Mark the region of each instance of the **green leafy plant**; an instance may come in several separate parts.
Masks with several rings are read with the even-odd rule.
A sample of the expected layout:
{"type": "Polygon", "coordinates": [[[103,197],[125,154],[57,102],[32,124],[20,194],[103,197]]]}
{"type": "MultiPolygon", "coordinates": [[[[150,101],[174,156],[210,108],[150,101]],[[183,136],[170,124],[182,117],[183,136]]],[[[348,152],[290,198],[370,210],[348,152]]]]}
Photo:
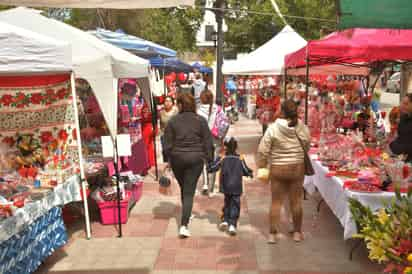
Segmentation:
{"type": "Polygon", "coordinates": [[[355,238],[360,238],[364,240],[369,251],[369,258],[374,261],[386,265],[384,272],[387,273],[412,274],[412,187],[406,195],[401,195],[399,190],[396,190],[396,197],[389,203],[385,204],[385,208],[380,209],[378,212],[373,212],[370,208],[363,205],[356,199],[349,198],[349,204],[352,215],[358,227],[358,234],[354,235],[355,238]]]}

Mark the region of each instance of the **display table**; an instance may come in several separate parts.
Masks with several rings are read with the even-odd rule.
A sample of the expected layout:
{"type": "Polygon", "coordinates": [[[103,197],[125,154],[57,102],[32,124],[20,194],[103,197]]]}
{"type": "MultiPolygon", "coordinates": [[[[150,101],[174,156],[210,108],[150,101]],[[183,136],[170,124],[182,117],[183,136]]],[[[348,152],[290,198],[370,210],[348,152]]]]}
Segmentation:
{"type": "Polygon", "coordinates": [[[30,224],[7,240],[0,243],[0,273],[5,274],[22,274],[33,273],[39,267],[41,263],[57,249],[66,244],[67,240],[67,235],[65,226],[62,217],[62,211],[60,207],[54,207],[36,219],[30,224]]]}
{"type": "Polygon", "coordinates": [[[52,207],[61,206],[76,201],[81,201],[81,195],[80,180],[78,176],[76,175],[67,180],[66,182],[55,187],[53,191],[51,191],[41,200],[26,204],[23,208],[18,209],[14,215],[0,222],[0,244],[15,235],[24,230],[37,219],[48,212],[52,207]]]}
{"type": "Polygon", "coordinates": [[[41,200],[27,204],[16,211],[15,215],[0,222],[0,273],[4,274],[29,273],[34,272],[41,263],[58,248],[64,245],[67,240],[67,235],[62,216],[62,211],[60,207],[68,203],[81,200],[80,178],[77,175],[72,177],[64,183],[57,186],[51,191],[41,200]]]}
{"type": "Polygon", "coordinates": [[[344,239],[347,240],[357,233],[357,228],[349,208],[348,198],[352,198],[356,199],[364,205],[369,207],[374,211],[384,207],[384,203],[389,201],[396,196],[393,192],[369,193],[355,192],[343,188],[344,182],[340,177],[326,177],[326,175],[329,171],[327,167],[322,166],[320,162],[312,158],[312,163],[315,170],[315,175],[310,177],[305,177],[304,187],[309,194],[313,194],[317,189],[322,197],[334,214],[339,220],[344,229],[344,239]]]}

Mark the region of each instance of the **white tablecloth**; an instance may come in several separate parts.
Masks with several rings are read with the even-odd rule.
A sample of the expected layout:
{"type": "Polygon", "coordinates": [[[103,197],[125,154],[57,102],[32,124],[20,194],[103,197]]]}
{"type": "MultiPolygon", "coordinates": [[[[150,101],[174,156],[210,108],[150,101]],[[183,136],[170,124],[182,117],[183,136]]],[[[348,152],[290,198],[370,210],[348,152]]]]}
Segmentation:
{"type": "Polygon", "coordinates": [[[74,201],[81,201],[81,192],[79,175],[73,176],[64,183],[57,186],[46,197],[41,200],[26,204],[23,208],[16,210],[15,215],[0,222],[0,243],[7,240],[24,229],[32,223],[38,218],[49,211],[51,208],[64,205],[74,201]]]}
{"type": "Polygon", "coordinates": [[[325,176],[329,171],[327,167],[322,166],[320,162],[312,159],[313,166],[316,172],[314,176],[308,177],[305,178],[304,187],[309,194],[313,194],[317,188],[324,200],[339,220],[344,229],[344,240],[351,239],[353,235],[357,233],[357,229],[349,208],[348,198],[354,198],[361,202],[364,205],[369,207],[374,211],[383,207],[385,202],[389,201],[396,196],[393,192],[371,193],[363,193],[351,191],[343,188],[344,181],[337,177],[333,177],[329,178],[325,176]]]}

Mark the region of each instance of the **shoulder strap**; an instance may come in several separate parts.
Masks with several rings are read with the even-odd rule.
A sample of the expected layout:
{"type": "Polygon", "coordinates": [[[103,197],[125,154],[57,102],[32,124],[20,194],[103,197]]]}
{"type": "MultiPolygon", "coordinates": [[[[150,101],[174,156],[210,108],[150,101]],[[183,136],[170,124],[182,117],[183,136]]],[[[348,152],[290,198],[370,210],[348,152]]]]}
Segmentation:
{"type": "Polygon", "coordinates": [[[295,129],[295,134],[304,152],[304,153],[308,153],[307,152],[304,145],[302,140],[301,139],[298,135],[296,130],[295,129]]]}

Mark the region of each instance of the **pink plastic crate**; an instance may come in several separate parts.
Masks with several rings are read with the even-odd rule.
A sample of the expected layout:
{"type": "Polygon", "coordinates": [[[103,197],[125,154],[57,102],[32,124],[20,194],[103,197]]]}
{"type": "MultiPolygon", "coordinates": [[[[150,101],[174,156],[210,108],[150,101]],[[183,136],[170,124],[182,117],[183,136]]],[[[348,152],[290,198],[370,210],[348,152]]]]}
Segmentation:
{"type": "Polygon", "coordinates": [[[136,203],[141,199],[143,190],[143,182],[138,182],[134,184],[133,185],[132,192],[133,198],[136,203]]]}
{"type": "MultiPolygon", "coordinates": [[[[107,202],[102,202],[98,203],[98,206],[100,211],[101,223],[104,225],[110,225],[117,224],[119,219],[118,216],[118,212],[117,201],[109,201],[107,202]]],[[[128,217],[128,212],[129,198],[125,199],[120,202],[121,206],[121,223],[123,224],[127,223],[128,217]]],[[[127,197],[129,197],[131,193],[128,193],[127,197]]]]}

